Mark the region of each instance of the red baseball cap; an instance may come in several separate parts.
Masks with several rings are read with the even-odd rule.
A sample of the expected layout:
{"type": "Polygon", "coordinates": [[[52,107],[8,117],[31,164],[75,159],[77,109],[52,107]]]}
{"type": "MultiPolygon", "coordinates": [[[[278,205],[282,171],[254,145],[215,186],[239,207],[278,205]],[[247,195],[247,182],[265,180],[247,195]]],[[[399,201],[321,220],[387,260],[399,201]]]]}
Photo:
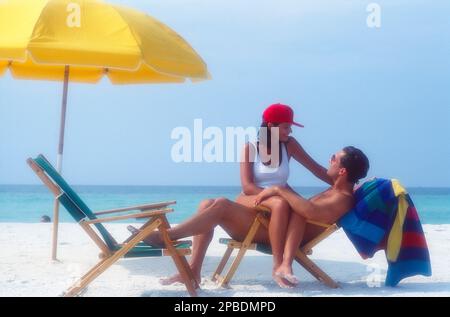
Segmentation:
{"type": "Polygon", "coordinates": [[[289,123],[301,127],[305,127],[301,124],[297,123],[293,121],[294,114],[292,108],[287,105],[282,104],[278,103],[277,104],[273,104],[266,108],[263,113],[263,122],[268,123],[289,123]]]}

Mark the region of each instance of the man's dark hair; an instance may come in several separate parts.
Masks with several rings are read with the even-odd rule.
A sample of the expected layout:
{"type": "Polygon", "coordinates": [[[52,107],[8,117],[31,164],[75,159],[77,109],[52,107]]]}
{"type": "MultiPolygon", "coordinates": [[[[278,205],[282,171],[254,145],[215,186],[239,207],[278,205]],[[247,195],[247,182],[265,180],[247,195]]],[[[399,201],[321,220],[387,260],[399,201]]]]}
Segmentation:
{"type": "Polygon", "coordinates": [[[359,179],[366,177],[369,167],[369,161],[366,155],[360,150],[352,146],[348,146],[343,149],[345,155],[341,159],[341,163],[342,167],[346,168],[348,175],[348,181],[353,183],[357,183],[359,179]]]}

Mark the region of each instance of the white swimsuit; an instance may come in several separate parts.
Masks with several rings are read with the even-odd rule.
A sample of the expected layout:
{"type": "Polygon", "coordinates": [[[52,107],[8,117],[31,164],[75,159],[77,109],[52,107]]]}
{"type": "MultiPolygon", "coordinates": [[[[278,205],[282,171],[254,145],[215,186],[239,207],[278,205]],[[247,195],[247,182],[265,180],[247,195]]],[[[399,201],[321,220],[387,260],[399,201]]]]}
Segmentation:
{"type": "MultiPolygon", "coordinates": [[[[256,186],[263,188],[267,188],[273,186],[281,186],[286,187],[289,175],[289,159],[286,146],[283,142],[281,148],[282,150],[282,158],[281,163],[278,167],[272,168],[269,166],[264,165],[261,161],[259,154],[257,154],[253,164],[253,168],[254,182],[256,186]]],[[[256,150],[256,145],[252,144],[255,148],[256,150]]]]}

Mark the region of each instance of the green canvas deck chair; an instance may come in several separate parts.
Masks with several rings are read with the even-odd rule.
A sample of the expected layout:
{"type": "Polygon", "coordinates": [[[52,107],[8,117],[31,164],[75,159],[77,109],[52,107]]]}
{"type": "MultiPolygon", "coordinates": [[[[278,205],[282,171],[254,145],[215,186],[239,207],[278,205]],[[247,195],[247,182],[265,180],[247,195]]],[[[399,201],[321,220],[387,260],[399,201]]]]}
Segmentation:
{"type": "Polygon", "coordinates": [[[170,226],[165,214],[172,211],[168,206],[175,203],[175,201],[164,202],[111,210],[94,213],[89,208],[46,159],[42,154],[35,159],[28,158],[27,162],[37,175],[50,190],[69,213],[80,225],[101,251],[100,256],[100,261],[93,267],[65,292],[64,296],[77,296],[96,278],[122,257],[128,258],[133,257],[153,257],[171,255],[188,291],[191,296],[196,296],[197,283],[184,256],[191,253],[191,241],[171,241],[166,231],[170,226]],[[103,225],[103,223],[134,218],[147,219],[146,223],[141,228],[138,234],[130,237],[119,245],[103,225]],[[157,228],[162,233],[166,245],[165,249],[151,247],[141,241],[157,228]],[[98,218],[101,216],[121,213],[130,211],[139,211],[138,213],[98,218]]]}
{"type": "MultiPolygon", "coordinates": [[[[269,222],[268,217],[270,210],[261,206],[256,207],[257,213],[255,219],[243,241],[239,241],[223,238],[218,241],[228,246],[216,270],[213,275],[212,280],[218,283],[219,286],[228,288],[229,284],[244,256],[247,250],[256,250],[268,254],[272,254],[270,245],[254,243],[252,241],[258,229],[261,225],[268,229],[269,222]],[[225,275],[221,275],[235,248],[238,249],[238,253],[225,275]]],[[[307,221],[307,226],[318,226],[323,228],[322,232],[309,241],[303,241],[295,256],[295,260],[314,277],[329,287],[334,288],[339,288],[338,284],[315,264],[308,256],[312,254],[312,248],[334,232],[339,229],[336,224],[330,225],[312,221],[307,221]]]]}

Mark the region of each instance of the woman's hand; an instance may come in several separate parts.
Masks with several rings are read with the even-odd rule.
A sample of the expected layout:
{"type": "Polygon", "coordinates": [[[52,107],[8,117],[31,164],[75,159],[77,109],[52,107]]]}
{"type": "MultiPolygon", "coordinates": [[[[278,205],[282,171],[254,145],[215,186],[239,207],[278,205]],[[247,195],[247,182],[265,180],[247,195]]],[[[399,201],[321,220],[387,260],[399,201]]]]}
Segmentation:
{"type": "Polygon", "coordinates": [[[254,202],[255,206],[259,205],[261,202],[273,196],[277,195],[279,188],[276,186],[272,186],[274,187],[267,188],[265,189],[257,195],[254,202]]]}

